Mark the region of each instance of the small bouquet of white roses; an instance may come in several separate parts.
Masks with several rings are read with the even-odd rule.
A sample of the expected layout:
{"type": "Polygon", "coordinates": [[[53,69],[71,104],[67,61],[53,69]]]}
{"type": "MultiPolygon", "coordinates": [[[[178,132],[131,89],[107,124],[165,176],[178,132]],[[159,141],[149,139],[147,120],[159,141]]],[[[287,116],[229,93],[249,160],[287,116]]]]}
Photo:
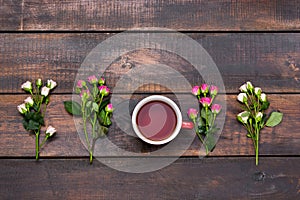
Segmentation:
{"type": "Polygon", "coordinates": [[[280,112],[273,111],[268,117],[265,112],[269,107],[270,103],[267,99],[267,95],[262,92],[261,88],[255,87],[248,81],[239,88],[241,92],[238,94],[237,98],[240,103],[242,103],[242,108],[245,110],[237,115],[237,120],[242,123],[247,130],[247,137],[252,139],[255,150],[256,158],[256,165],[258,165],[259,144],[259,140],[260,130],[264,128],[265,126],[269,127],[273,127],[279,124],[282,120],[283,114],[280,112]]]}
{"type": "Polygon", "coordinates": [[[34,88],[33,85],[30,81],[26,81],[26,82],[22,84],[21,88],[32,96],[27,97],[21,105],[17,106],[18,111],[22,114],[23,118],[23,126],[26,130],[31,132],[35,134],[36,139],[35,146],[36,152],[35,156],[37,161],[39,158],[39,154],[40,150],[49,138],[53,136],[56,131],[55,127],[49,126],[45,132],[45,136],[41,144],[39,144],[39,139],[41,127],[45,125],[44,118],[46,112],[46,108],[50,101],[49,96],[50,91],[54,89],[57,85],[57,83],[51,79],[47,81],[47,83],[44,87],[41,79],[37,79],[35,86],[34,88]]]}

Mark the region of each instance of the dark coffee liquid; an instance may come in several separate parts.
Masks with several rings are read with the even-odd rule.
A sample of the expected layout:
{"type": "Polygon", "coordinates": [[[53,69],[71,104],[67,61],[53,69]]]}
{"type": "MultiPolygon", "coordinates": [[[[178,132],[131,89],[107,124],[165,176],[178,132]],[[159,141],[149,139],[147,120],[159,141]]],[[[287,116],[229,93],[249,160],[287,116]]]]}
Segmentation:
{"type": "Polygon", "coordinates": [[[165,139],[169,137],[173,132],[175,128],[177,123],[177,119],[175,111],[173,110],[171,106],[170,106],[164,102],[160,101],[152,101],[147,103],[141,107],[137,115],[136,122],[139,129],[143,136],[153,141],[160,141],[165,139]]]}

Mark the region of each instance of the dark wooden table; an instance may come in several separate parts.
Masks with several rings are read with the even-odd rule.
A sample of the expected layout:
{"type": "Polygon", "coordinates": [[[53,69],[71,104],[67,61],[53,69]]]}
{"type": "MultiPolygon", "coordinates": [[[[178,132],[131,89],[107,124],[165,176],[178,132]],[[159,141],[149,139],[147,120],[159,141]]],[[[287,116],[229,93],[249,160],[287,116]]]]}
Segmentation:
{"type": "MultiPolygon", "coordinates": [[[[0,199],[203,199],[300,199],[300,193],[300,122],[300,70],[300,1],[253,1],[249,0],[235,1],[224,0],[218,1],[186,1],[182,0],[158,1],[135,0],[125,1],[101,1],[91,0],[45,1],[30,0],[26,1],[0,0],[0,141],[0,199]],[[77,71],[87,54],[99,43],[112,36],[128,29],[139,27],[163,27],[182,32],[195,40],[204,47],[216,63],[225,82],[227,103],[226,122],[220,138],[214,151],[202,159],[198,159],[198,150],[201,143],[196,139],[185,153],[175,163],[155,172],[136,174],[120,172],[110,168],[97,161],[89,166],[88,153],[80,141],[72,117],[65,112],[62,102],[71,98],[73,86],[77,71]],[[42,150],[40,162],[34,161],[34,137],[25,131],[21,123],[22,118],[15,107],[26,97],[20,86],[24,81],[39,78],[56,80],[59,84],[52,96],[46,120],[59,130],[56,137],[42,150]],[[245,137],[245,131],[241,125],[236,122],[235,115],[240,112],[239,104],[235,99],[240,85],[248,80],[264,89],[269,96],[271,104],[270,110],[277,109],[284,113],[284,119],[281,125],[273,129],[267,128],[262,131],[260,146],[260,165],[255,167],[253,148],[251,141],[245,137]]],[[[129,52],[127,56],[136,68],[145,63],[158,62],[169,64],[185,73],[191,85],[199,84],[200,79],[193,77],[193,70],[180,58],[162,51],[141,50],[137,52],[129,52]]],[[[152,147],[136,139],[122,137],[122,131],[113,124],[109,133],[117,144],[137,152],[145,152],[152,147]]],[[[164,87],[143,87],[139,92],[146,96],[153,93],[168,94],[164,87]]],[[[107,73],[108,85],[113,87],[119,73],[107,73]]],[[[122,66],[117,59],[114,67],[122,66]]],[[[189,94],[182,91],[181,98],[189,94]]],[[[163,156],[174,156],[171,153],[163,156]]]]}

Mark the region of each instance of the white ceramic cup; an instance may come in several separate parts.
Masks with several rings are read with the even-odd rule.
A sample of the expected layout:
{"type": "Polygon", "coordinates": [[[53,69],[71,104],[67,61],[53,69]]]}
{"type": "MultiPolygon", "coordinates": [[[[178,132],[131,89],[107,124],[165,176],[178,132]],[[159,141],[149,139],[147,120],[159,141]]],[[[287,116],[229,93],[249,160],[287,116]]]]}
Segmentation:
{"type": "Polygon", "coordinates": [[[171,141],[177,136],[181,129],[182,128],[192,129],[193,127],[193,123],[191,122],[183,122],[182,119],[182,115],[180,110],[176,103],[174,102],[170,99],[164,96],[160,95],[153,95],[148,97],[147,97],[140,101],[135,107],[133,111],[132,118],[132,124],[134,131],[139,138],[145,142],[151,144],[155,145],[159,145],[167,143],[171,141]],[[160,101],[165,103],[171,107],[175,114],[177,120],[175,128],[174,128],[172,133],[166,138],[162,140],[152,140],[148,138],[143,135],[138,127],[137,122],[137,120],[138,114],[141,108],[146,104],[153,101],[160,101]]]}

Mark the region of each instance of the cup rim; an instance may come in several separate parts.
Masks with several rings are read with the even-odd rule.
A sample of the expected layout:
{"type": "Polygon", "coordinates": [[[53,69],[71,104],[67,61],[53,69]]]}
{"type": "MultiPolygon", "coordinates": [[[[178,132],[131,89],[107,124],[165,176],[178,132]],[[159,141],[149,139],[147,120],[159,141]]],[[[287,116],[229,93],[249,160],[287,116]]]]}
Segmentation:
{"type": "Polygon", "coordinates": [[[179,108],[175,102],[169,98],[161,95],[151,95],[141,100],[135,107],[133,111],[131,119],[132,119],[132,126],[136,135],[145,142],[151,144],[155,145],[159,145],[167,143],[171,141],[177,136],[180,131],[182,123],[182,117],[181,112],[179,108]],[[167,138],[163,140],[159,140],[157,141],[148,139],[143,135],[142,134],[138,128],[136,123],[136,119],[138,112],[141,108],[142,106],[151,101],[161,101],[168,104],[170,106],[171,106],[175,113],[176,114],[177,122],[176,126],[172,134],[167,138]]]}

